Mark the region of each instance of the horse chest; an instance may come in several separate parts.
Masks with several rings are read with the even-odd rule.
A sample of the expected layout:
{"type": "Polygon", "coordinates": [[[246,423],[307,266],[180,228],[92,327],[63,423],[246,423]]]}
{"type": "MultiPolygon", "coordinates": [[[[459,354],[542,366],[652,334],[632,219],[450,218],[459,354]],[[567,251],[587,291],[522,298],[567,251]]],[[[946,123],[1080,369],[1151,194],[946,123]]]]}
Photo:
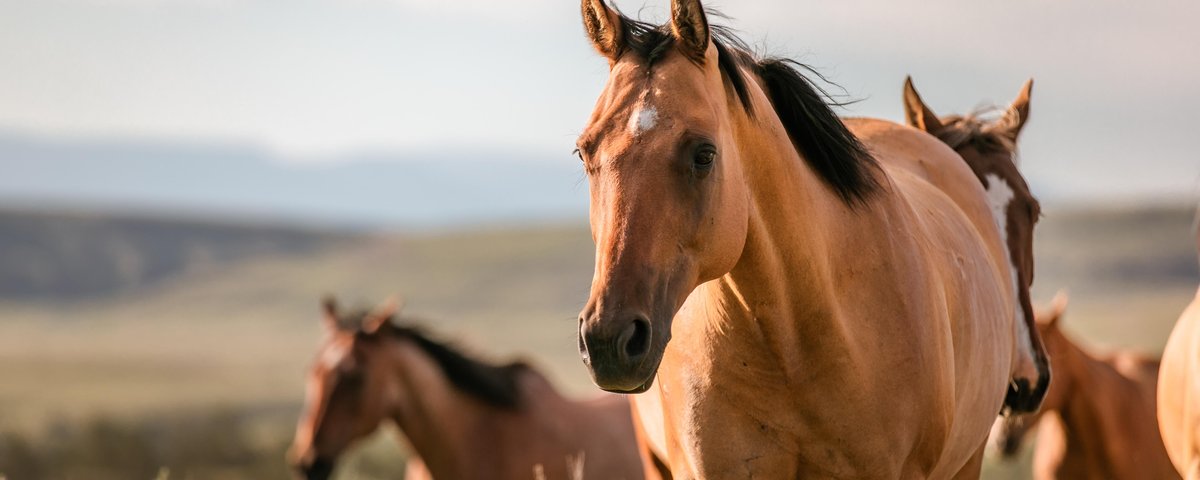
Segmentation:
{"type": "MultiPolygon", "coordinates": [[[[638,409],[645,435],[652,449],[670,464],[676,478],[697,478],[896,477],[904,467],[896,457],[879,455],[880,451],[908,450],[911,445],[890,421],[865,420],[859,412],[868,412],[871,417],[883,411],[869,406],[874,404],[868,395],[837,394],[820,388],[806,389],[789,383],[777,369],[766,371],[749,362],[675,363],[661,369],[654,390],[638,398],[638,409]]],[[[813,386],[823,382],[813,378],[813,386]]]]}

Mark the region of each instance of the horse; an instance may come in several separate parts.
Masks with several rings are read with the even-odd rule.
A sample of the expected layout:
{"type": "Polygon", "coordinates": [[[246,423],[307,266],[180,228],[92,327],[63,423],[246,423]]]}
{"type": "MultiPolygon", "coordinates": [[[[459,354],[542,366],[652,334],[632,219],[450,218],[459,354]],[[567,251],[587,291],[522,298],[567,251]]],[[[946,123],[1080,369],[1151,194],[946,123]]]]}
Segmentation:
{"type": "Polygon", "coordinates": [[[1017,97],[997,120],[988,121],[975,114],[939,117],[925,104],[915,87],[910,76],[905,81],[903,91],[905,118],[908,125],[926,132],[940,139],[961,156],[986,190],[988,201],[1002,238],[1009,250],[1008,260],[1017,297],[1016,313],[1018,325],[1028,340],[1020,344],[1031,351],[1036,364],[1023,367],[1036,369],[1038,382],[1026,398],[1012,400],[1024,402],[1026,411],[1034,409],[1043,398],[1051,380],[1051,371],[1046,349],[1035,325],[1030,289],[1034,279],[1033,230],[1041,215],[1041,208],[1020,171],[1016,147],[1019,136],[1029,118],[1033,79],[1026,81],[1017,97]]]}
{"type": "Polygon", "coordinates": [[[289,454],[290,463],[303,478],[320,480],[330,478],[339,454],[389,420],[396,424],[419,459],[409,462],[406,478],[501,479],[531,480],[537,474],[549,479],[588,478],[642,479],[628,401],[612,394],[589,400],[571,400],[560,395],[545,377],[523,362],[496,366],[471,359],[450,346],[434,340],[417,327],[394,322],[395,302],[389,302],[371,312],[360,311],[342,315],[332,297],[324,300],[322,322],[326,335],[307,378],[306,401],[289,454]]]}
{"type": "MultiPolygon", "coordinates": [[[[1195,298],[1182,314],[1172,332],[1164,350],[1158,388],[1158,424],[1169,455],[1178,472],[1188,480],[1200,480],[1200,289],[1195,298]]],[[[1197,248],[1200,252],[1200,229],[1197,233],[1197,248]]]]}
{"type": "Polygon", "coordinates": [[[672,0],[669,23],[661,27],[627,18],[602,0],[582,0],[583,21],[589,42],[609,63],[609,79],[576,146],[589,184],[591,233],[596,246],[594,275],[589,297],[579,317],[578,349],[594,383],[605,391],[630,394],[646,473],[649,478],[978,478],[990,424],[1009,398],[1023,398],[1038,380],[1017,370],[1023,360],[1007,253],[980,184],[958,154],[929,134],[884,120],[839,118],[798,62],[756,57],[726,29],[711,25],[699,0],[672,0]]]}
{"type": "Polygon", "coordinates": [[[1055,376],[1040,410],[1032,414],[997,419],[994,440],[1004,458],[1017,454],[1028,430],[1036,425],[1039,431],[1033,461],[1034,479],[1166,479],[1179,478],[1169,458],[1158,430],[1156,414],[1156,390],[1160,362],[1129,351],[1119,351],[1100,357],[1088,352],[1063,332],[1060,323],[1067,306],[1067,297],[1060,292],[1047,311],[1037,312],[1036,326],[1046,346],[1055,376]]]}

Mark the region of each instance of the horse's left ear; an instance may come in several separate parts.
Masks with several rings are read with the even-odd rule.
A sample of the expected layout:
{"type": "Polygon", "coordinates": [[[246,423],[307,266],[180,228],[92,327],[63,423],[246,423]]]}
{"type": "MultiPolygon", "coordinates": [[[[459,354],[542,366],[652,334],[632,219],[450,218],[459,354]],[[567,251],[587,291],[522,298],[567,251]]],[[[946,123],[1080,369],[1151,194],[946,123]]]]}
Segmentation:
{"type": "Polygon", "coordinates": [[[693,59],[704,60],[710,41],[710,31],[703,5],[700,0],[671,0],[671,23],[672,31],[678,42],[683,52],[693,59]]]}
{"type": "Polygon", "coordinates": [[[1015,142],[1025,124],[1028,120],[1030,112],[1030,100],[1033,83],[1032,78],[1025,82],[1019,94],[1007,111],[1003,120],[1003,133],[1015,142]]]}
{"type": "Polygon", "coordinates": [[[364,317],[361,328],[364,333],[371,334],[375,334],[386,324],[402,309],[403,303],[398,295],[394,295],[390,297],[364,317]]]}
{"type": "Polygon", "coordinates": [[[911,76],[907,76],[905,80],[903,93],[904,101],[905,118],[908,125],[926,132],[935,135],[944,127],[938,118],[924,102],[914,87],[911,76]]]}

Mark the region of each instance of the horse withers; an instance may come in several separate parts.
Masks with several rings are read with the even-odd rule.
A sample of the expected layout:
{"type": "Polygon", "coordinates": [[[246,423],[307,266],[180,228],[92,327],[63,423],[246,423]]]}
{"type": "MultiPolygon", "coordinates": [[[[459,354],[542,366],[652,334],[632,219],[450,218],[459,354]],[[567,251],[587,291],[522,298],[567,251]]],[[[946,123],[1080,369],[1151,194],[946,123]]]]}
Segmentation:
{"type": "Polygon", "coordinates": [[[989,121],[978,114],[938,116],[923,102],[910,77],[905,80],[903,96],[906,124],[937,137],[962,157],[985,189],[994,219],[1008,250],[1013,286],[1017,293],[1015,310],[1018,326],[1023,329],[1025,339],[1021,345],[1033,355],[1021,355],[1022,360],[1032,357],[1034,363],[1022,365],[1023,377],[1038,379],[1033,385],[1015,386],[1009,389],[1006,405],[1011,413],[1023,413],[1037,410],[1051,381],[1051,374],[1046,349],[1034,323],[1034,312],[1029,292],[1034,278],[1033,230],[1041,214],[1041,208],[1020,171],[1017,150],[1018,138],[1029,118],[1033,80],[1026,81],[1018,96],[999,118],[989,121]]]}
{"type": "Polygon", "coordinates": [[[628,402],[610,394],[582,402],[565,398],[540,374],[522,362],[496,366],[474,360],[412,326],[393,322],[396,306],[392,301],[375,310],[341,314],[332,298],[323,302],[324,340],[308,375],[305,404],[288,457],[298,473],[307,479],[322,480],[331,477],[337,458],[356,441],[370,435],[382,422],[394,421],[419,459],[408,466],[409,480],[429,478],[531,480],[537,473],[548,479],[599,478],[642,479],[628,402]]]}
{"type": "Polygon", "coordinates": [[[1041,408],[1037,413],[997,419],[993,440],[1003,456],[1012,457],[1017,453],[1028,431],[1036,425],[1038,433],[1034,458],[1034,478],[1038,480],[1063,479],[1103,479],[1126,480],[1179,478],[1167,454],[1157,427],[1156,412],[1156,388],[1160,362],[1134,352],[1118,351],[1102,356],[1093,355],[1069,338],[1059,326],[1067,305],[1066,295],[1059,293],[1050,309],[1037,313],[1036,326],[1046,346],[1055,375],[1041,408]]]}
{"type": "MultiPolygon", "coordinates": [[[[1200,289],[1196,297],[1182,314],[1172,332],[1164,351],[1158,389],[1158,423],[1167,450],[1177,470],[1188,480],[1200,480],[1200,289]]],[[[1197,249],[1200,250],[1200,229],[1197,233],[1197,249]]]]}
{"type": "Polygon", "coordinates": [[[626,18],[601,0],[582,1],[584,26],[594,47],[610,63],[609,79],[577,144],[589,182],[591,231],[597,248],[591,294],[579,318],[579,351],[596,384],[606,390],[631,394],[647,473],[681,478],[978,478],[991,421],[1004,405],[1008,385],[1035,386],[1037,378],[1018,367],[1033,363],[1015,319],[1016,298],[1006,249],[981,186],[958,154],[931,136],[892,122],[868,119],[841,120],[796,62],[758,57],[724,29],[712,27],[699,0],[674,0],[668,25],[656,26],[626,18]]]}

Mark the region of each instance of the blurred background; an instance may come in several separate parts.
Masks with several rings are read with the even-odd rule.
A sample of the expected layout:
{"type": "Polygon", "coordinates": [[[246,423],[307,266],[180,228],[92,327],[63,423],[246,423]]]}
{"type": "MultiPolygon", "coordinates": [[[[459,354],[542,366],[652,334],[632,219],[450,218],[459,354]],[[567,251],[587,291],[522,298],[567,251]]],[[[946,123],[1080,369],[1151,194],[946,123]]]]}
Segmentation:
{"type": "MultiPolygon", "coordinates": [[[[0,466],[0,478],[288,478],[282,459],[301,403],[305,370],[319,341],[318,298],[327,292],[366,307],[395,292],[405,295],[408,312],[433,320],[432,330],[486,359],[529,358],[571,394],[593,392],[575,349],[575,317],[588,292],[594,254],[586,223],[588,188],[572,150],[608,72],[584,37],[575,0],[0,0],[0,466]]],[[[1092,0],[978,2],[729,0],[708,2],[761,51],[800,58],[840,85],[839,100],[858,100],[843,113],[901,120],[901,83],[909,73],[926,100],[940,115],[1009,103],[1027,77],[1036,78],[1031,119],[1020,142],[1024,171],[1046,212],[1036,238],[1038,302],[1067,287],[1073,300],[1064,328],[1094,350],[1128,346],[1156,355],[1198,282],[1191,228],[1200,185],[1193,116],[1200,110],[1199,3],[1092,0]]],[[[346,459],[339,478],[396,478],[406,455],[387,430],[346,459]]],[[[618,0],[616,4],[630,16],[661,21],[668,0],[618,0]]],[[[1028,464],[990,464],[985,478],[1028,478],[1028,464]]]]}

